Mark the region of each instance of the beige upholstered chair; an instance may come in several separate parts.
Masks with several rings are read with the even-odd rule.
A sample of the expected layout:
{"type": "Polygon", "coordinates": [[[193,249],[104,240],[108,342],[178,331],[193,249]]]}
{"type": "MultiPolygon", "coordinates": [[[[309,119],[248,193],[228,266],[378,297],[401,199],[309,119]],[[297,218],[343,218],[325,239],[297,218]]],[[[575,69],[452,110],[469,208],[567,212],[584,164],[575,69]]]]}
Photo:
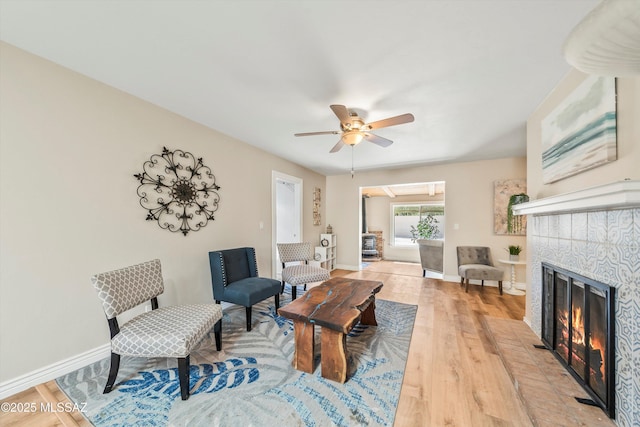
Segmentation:
{"type": "Polygon", "coordinates": [[[499,292],[502,296],[502,281],[504,274],[503,270],[495,267],[492,262],[490,249],[489,247],[467,246],[459,246],[457,249],[458,273],[461,278],[461,286],[466,282],[465,291],[468,292],[469,286],[469,280],[480,280],[483,287],[485,280],[494,280],[498,282],[499,292]]]}
{"type": "Polygon", "coordinates": [[[111,338],[111,366],[104,393],[109,393],[112,389],[117,376],[121,356],[177,358],[182,401],[189,398],[189,384],[190,352],[214,327],[217,351],[221,349],[221,326],[222,310],[220,306],[215,304],[205,304],[174,306],[158,308],[157,296],[163,293],[164,289],[160,261],[156,259],[129,267],[92,276],[92,281],[107,317],[111,338]],[[150,300],[152,310],[139,315],[120,326],[116,317],[127,310],[150,300]]]}
{"type": "Polygon", "coordinates": [[[277,246],[280,259],[282,263],[282,292],[284,292],[285,283],[290,283],[292,290],[292,300],[296,299],[296,287],[303,284],[305,291],[307,283],[330,280],[330,272],[323,268],[308,265],[308,261],[313,260],[313,249],[310,242],[302,242],[300,243],[278,243],[277,246]],[[286,263],[296,263],[287,267],[286,263]]]}

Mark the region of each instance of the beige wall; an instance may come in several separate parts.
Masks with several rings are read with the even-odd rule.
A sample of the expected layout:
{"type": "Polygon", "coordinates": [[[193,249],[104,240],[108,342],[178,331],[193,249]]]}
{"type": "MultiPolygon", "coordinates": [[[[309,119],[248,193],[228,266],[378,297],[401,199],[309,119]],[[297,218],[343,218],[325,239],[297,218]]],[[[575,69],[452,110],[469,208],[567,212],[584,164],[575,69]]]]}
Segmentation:
{"type": "Polygon", "coordinates": [[[271,175],[274,170],[302,178],[304,182],[304,238],[315,239],[322,227],[312,226],[312,190],[319,186],[325,195],[325,177],[119,91],[3,43],[0,47],[0,121],[0,383],[108,343],[108,327],[89,278],[92,274],[156,258],[162,261],[166,289],[159,304],[212,302],[208,254],[210,250],[248,245],[256,248],[261,276],[271,276],[271,175]],[[160,229],[157,223],[145,221],[146,211],[140,206],[136,191],[138,183],[132,174],[142,172],[142,164],[153,154],[160,152],[163,146],[192,152],[210,166],[220,186],[221,203],[214,220],[201,230],[185,236],[160,229]]]}
{"type": "MultiPolygon", "coordinates": [[[[587,75],[576,70],[572,70],[550,93],[527,121],[527,177],[528,191],[532,200],[570,192],[627,179],[640,180],[640,78],[617,78],[617,160],[556,182],[549,184],[543,184],[542,177],[541,157],[542,149],[541,126],[542,120],[568,96],[576,87],[586,79],[587,75]]],[[[527,293],[526,317],[531,319],[532,309],[531,293],[527,293]]],[[[527,270],[527,283],[532,283],[532,271],[527,270]]],[[[527,250],[528,257],[532,254],[532,250],[527,250]]]]}
{"type": "Polygon", "coordinates": [[[344,268],[358,269],[360,249],[360,187],[436,181],[445,181],[446,190],[445,203],[446,207],[445,250],[444,276],[449,280],[458,280],[457,271],[456,246],[471,245],[490,246],[495,260],[506,255],[504,248],[511,244],[525,245],[525,238],[521,236],[507,236],[493,234],[493,217],[494,181],[505,179],[526,179],[526,158],[510,158],[505,159],[408,168],[371,172],[356,172],[353,179],[350,174],[327,177],[327,196],[326,221],[333,226],[334,233],[338,234],[337,261],[338,265],[344,268]],[[458,224],[458,229],[454,229],[454,224],[458,224]]]}

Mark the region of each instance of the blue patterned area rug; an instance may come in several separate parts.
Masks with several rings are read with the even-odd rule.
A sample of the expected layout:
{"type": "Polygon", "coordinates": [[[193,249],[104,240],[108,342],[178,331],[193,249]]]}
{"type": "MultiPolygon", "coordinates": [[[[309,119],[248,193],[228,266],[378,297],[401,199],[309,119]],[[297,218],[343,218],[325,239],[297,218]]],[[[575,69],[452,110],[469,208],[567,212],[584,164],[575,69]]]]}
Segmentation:
{"type": "Polygon", "coordinates": [[[291,366],[294,350],[294,335],[291,321],[278,316],[271,299],[253,307],[253,330],[245,332],[245,307],[233,306],[224,309],[222,351],[216,352],[213,331],[191,355],[191,397],[186,401],[181,400],[175,359],[148,359],[123,357],[114,390],[108,394],[102,394],[109,368],[109,358],[105,359],[57,379],[58,385],[74,403],[84,404],[84,416],[96,426],[281,426],[392,426],[395,417],[417,306],[376,299],[377,327],[358,324],[347,338],[347,348],[350,368],[347,381],[343,384],[324,379],[321,375],[319,347],[320,337],[316,336],[316,370],[312,375],[298,371],[291,366]]]}

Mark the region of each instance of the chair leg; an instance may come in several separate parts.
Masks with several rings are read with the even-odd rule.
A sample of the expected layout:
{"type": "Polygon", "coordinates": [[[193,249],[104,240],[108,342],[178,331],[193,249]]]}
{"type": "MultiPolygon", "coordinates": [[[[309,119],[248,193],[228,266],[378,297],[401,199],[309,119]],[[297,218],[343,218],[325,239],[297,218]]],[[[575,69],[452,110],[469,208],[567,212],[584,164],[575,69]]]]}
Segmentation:
{"type": "Polygon", "coordinates": [[[484,284],[484,280],[481,280],[481,285],[483,288],[484,284]]]}
{"type": "Polygon", "coordinates": [[[291,290],[292,297],[292,301],[296,299],[296,292],[297,286],[291,285],[292,292],[291,290]]]}
{"type": "Polygon", "coordinates": [[[251,326],[252,311],[252,307],[250,306],[248,307],[246,307],[246,327],[247,331],[251,331],[252,325],[251,326]]]}
{"type": "Polygon", "coordinates": [[[464,282],[464,278],[462,277],[461,276],[460,285],[461,286],[463,286],[464,282]]]}
{"type": "Polygon", "coordinates": [[[189,397],[189,382],[190,372],[189,374],[190,366],[190,356],[188,355],[183,358],[178,358],[178,364],[179,380],[182,400],[187,400],[189,397]]]}
{"type": "Polygon", "coordinates": [[[469,280],[467,277],[465,280],[465,292],[469,293],[468,292],[469,288],[469,280]]]}
{"type": "Polygon", "coordinates": [[[503,293],[502,281],[500,281],[502,280],[498,281],[499,287],[499,292],[501,296],[503,293]]]}
{"type": "Polygon", "coordinates": [[[423,269],[423,277],[426,277],[426,269],[423,269]]]}
{"type": "Polygon", "coordinates": [[[221,301],[219,300],[215,300],[216,305],[217,304],[221,304],[221,301]]]}
{"type": "Polygon", "coordinates": [[[222,336],[221,329],[221,323],[222,319],[220,319],[214,326],[215,341],[216,345],[216,350],[219,351],[221,350],[221,340],[222,336]]]}
{"type": "Polygon", "coordinates": [[[282,280],[281,294],[285,293],[284,292],[285,286],[285,282],[286,281],[282,280]]]}
{"type": "Polygon", "coordinates": [[[274,298],[275,298],[275,305],[276,311],[279,307],[280,302],[279,295],[279,294],[276,294],[274,298]]]}
{"type": "Polygon", "coordinates": [[[111,357],[110,370],[105,388],[103,392],[105,394],[109,393],[112,389],[116,379],[119,368],[120,360],[120,355],[115,353],[111,352],[111,357]]]}

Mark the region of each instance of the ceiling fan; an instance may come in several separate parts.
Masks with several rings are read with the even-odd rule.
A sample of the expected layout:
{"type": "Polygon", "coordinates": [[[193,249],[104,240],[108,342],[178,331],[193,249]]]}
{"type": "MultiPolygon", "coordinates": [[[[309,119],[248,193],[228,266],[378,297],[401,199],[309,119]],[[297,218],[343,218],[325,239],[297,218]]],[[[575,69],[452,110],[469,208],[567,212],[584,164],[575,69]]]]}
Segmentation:
{"type": "Polygon", "coordinates": [[[367,123],[354,112],[350,112],[344,105],[330,105],[331,109],[340,121],[340,131],[324,131],[318,132],[296,133],[295,137],[304,136],[322,135],[329,134],[342,135],[340,141],[329,151],[332,153],[339,151],[345,145],[355,146],[360,143],[363,139],[383,147],[387,147],[393,143],[393,141],[371,133],[369,131],[386,127],[413,122],[415,117],[409,113],[372,122],[367,123]]]}

